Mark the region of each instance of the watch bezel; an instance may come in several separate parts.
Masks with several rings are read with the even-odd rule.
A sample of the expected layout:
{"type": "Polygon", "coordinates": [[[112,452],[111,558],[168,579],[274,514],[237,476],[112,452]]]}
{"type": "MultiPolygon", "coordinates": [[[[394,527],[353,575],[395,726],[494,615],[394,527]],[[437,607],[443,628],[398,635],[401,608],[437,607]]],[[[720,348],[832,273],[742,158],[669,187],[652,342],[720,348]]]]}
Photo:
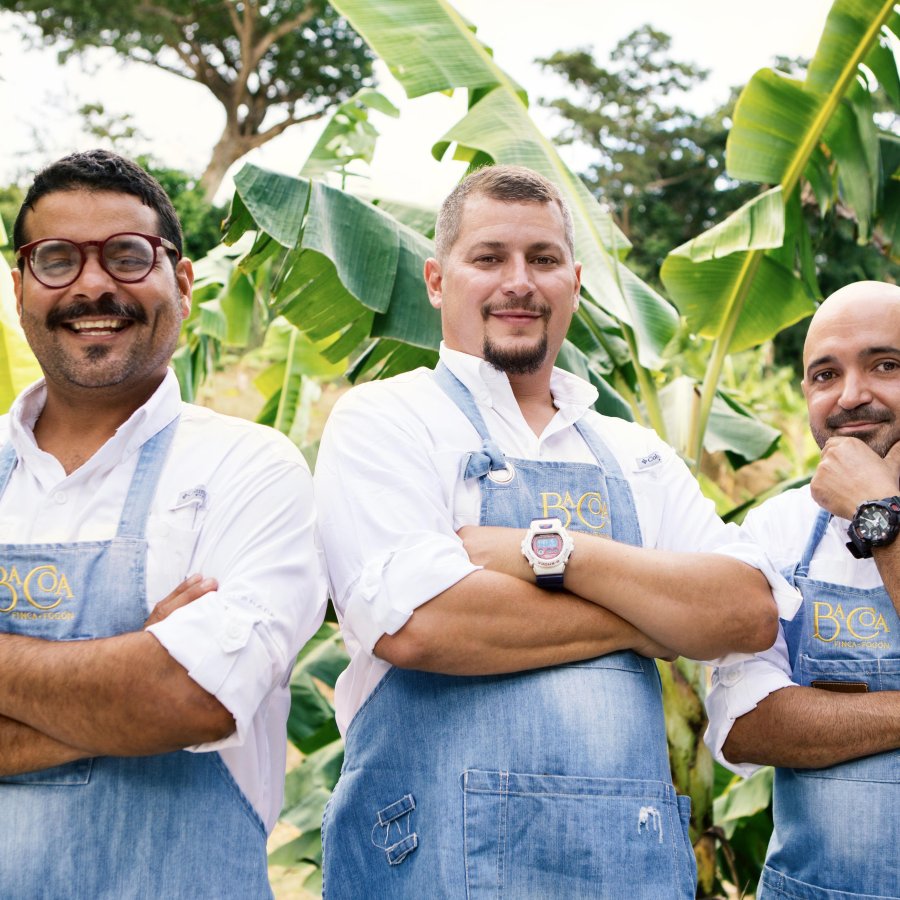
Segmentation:
{"type": "Polygon", "coordinates": [[[871,558],[873,548],[886,546],[894,542],[900,532],[900,495],[877,500],[867,500],[859,504],[847,530],[850,541],[846,546],[856,558],[871,558]],[[864,510],[873,507],[887,511],[888,524],[887,529],[880,537],[867,538],[860,531],[860,521],[864,510]]]}

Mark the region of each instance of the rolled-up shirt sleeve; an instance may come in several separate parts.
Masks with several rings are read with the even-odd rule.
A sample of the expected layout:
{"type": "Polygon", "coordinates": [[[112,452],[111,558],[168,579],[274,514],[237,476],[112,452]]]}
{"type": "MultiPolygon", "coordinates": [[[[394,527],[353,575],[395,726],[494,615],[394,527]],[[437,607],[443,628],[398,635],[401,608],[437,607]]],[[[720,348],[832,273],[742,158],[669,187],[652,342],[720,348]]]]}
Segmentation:
{"type": "Polygon", "coordinates": [[[148,629],[195,681],[228,709],[237,724],[234,733],[224,740],[188,749],[215,750],[244,743],[251,721],[274,688],[287,682],[298,650],[316,632],[324,617],[326,594],[324,572],[314,533],[315,516],[311,477],[300,453],[278,441],[274,453],[266,442],[232,458],[220,474],[221,483],[209,490],[210,506],[200,532],[191,570],[217,578],[218,589],[183,607],[148,629]]]}
{"type": "MultiPolygon", "coordinates": [[[[471,563],[452,525],[450,487],[454,479],[440,478],[434,457],[428,453],[429,436],[419,421],[400,423],[384,414],[385,395],[367,390],[360,386],[340,400],[329,418],[320,448],[315,477],[319,535],[327,558],[332,595],[345,632],[349,632],[369,655],[380,637],[400,630],[414,610],[479,568],[471,563]]],[[[452,465],[451,455],[444,454],[443,464],[452,465]]]]}
{"type": "Polygon", "coordinates": [[[792,680],[786,642],[781,626],[774,646],[766,651],[753,655],[733,654],[718,661],[711,670],[711,686],[705,701],[709,722],[704,740],[717,761],[735,773],[747,777],[762,766],[750,763],[742,764],[731,763],[723,756],[722,749],[735,721],[755,708],[770,694],[783,688],[795,686],[792,680]]]}

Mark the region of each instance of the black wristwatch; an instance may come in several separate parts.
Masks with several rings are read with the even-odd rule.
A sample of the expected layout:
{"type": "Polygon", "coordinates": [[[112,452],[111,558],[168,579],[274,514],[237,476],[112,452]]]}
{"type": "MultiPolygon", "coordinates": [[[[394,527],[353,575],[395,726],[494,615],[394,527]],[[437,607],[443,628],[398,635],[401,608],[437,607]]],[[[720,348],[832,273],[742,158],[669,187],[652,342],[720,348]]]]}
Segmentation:
{"type": "Polygon", "coordinates": [[[893,542],[900,531],[900,497],[896,496],[878,500],[868,500],[859,505],[848,529],[849,542],[847,546],[853,556],[859,559],[872,557],[872,548],[888,545],[893,542]]]}

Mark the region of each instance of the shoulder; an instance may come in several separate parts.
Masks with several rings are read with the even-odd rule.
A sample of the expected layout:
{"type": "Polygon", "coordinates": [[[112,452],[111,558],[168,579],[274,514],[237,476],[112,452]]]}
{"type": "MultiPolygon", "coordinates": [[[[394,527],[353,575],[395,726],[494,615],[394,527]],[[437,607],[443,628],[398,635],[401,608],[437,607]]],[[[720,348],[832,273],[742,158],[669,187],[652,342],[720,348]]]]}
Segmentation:
{"type": "Polygon", "coordinates": [[[382,431],[407,431],[416,435],[434,420],[437,408],[439,416],[447,408],[454,406],[435,381],[431,369],[419,368],[390,378],[364,383],[351,388],[336,403],[325,426],[324,443],[338,433],[342,438],[362,435],[358,429],[382,431]]]}
{"type": "Polygon", "coordinates": [[[374,405],[390,405],[400,400],[413,400],[431,395],[434,390],[439,390],[433,376],[433,370],[422,367],[389,378],[367,382],[354,386],[343,395],[335,405],[335,411],[345,412],[367,409],[374,405]]]}
{"type": "Polygon", "coordinates": [[[765,549],[773,559],[794,559],[805,545],[820,509],[813,499],[808,486],[789,490],[769,499],[748,512],[742,524],[742,531],[765,549]]]}
{"type": "Polygon", "coordinates": [[[175,451],[190,459],[200,458],[210,467],[226,465],[230,468],[248,464],[254,471],[266,465],[281,464],[286,467],[297,467],[309,471],[306,462],[299,450],[285,435],[270,427],[236,417],[225,415],[204,407],[183,403],[175,440],[175,451]]]}

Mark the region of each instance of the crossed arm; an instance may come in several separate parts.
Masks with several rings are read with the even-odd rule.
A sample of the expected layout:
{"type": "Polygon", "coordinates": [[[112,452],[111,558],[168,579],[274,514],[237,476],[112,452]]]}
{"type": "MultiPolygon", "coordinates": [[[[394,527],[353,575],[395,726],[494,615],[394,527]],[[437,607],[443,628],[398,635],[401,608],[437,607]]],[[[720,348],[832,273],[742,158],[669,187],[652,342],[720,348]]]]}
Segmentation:
{"type": "MultiPolygon", "coordinates": [[[[83,641],[55,642],[14,635],[0,635],[0,775],[10,775],[50,767],[81,758],[98,755],[134,756],[165,752],[223,738],[234,730],[234,719],[219,701],[200,687],[151,634],[143,630],[114,637],[83,641]]],[[[160,622],[175,610],[216,589],[216,581],[196,575],[188,578],[155,607],[144,627],[160,622]]]]}
{"type": "Polygon", "coordinates": [[[583,534],[573,534],[575,548],[566,570],[567,592],[547,592],[534,585],[534,574],[519,549],[525,529],[468,526],[459,531],[471,562],[484,566],[419,608],[397,634],[383,636],[375,646],[375,654],[397,666],[454,674],[488,674],[523,670],[589,658],[627,648],[649,657],[672,658],[680,654],[703,660],[734,651],[752,652],[770,646],[776,634],[777,612],[766,579],[758,570],[720,554],[687,554],[637,548],[583,534]]]}
{"type": "MultiPolygon", "coordinates": [[[[825,767],[872,754],[900,748],[900,692],[838,693],[809,687],[794,686],[776,690],[759,702],[756,708],[735,720],[722,749],[724,757],[731,762],[801,768],[825,767]]],[[[900,477],[900,444],[896,444],[883,459],[860,440],[850,437],[833,437],[823,447],[822,458],[811,484],[812,496],[821,507],[843,519],[850,519],[861,502],[897,494],[900,477]]],[[[900,611],[900,540],[888,546],[874,549],[873,556],[884,585],[896,608],[900,611]]],[[[754,661],[752,665],[766,665],[765,661],[754,661]]]]}

